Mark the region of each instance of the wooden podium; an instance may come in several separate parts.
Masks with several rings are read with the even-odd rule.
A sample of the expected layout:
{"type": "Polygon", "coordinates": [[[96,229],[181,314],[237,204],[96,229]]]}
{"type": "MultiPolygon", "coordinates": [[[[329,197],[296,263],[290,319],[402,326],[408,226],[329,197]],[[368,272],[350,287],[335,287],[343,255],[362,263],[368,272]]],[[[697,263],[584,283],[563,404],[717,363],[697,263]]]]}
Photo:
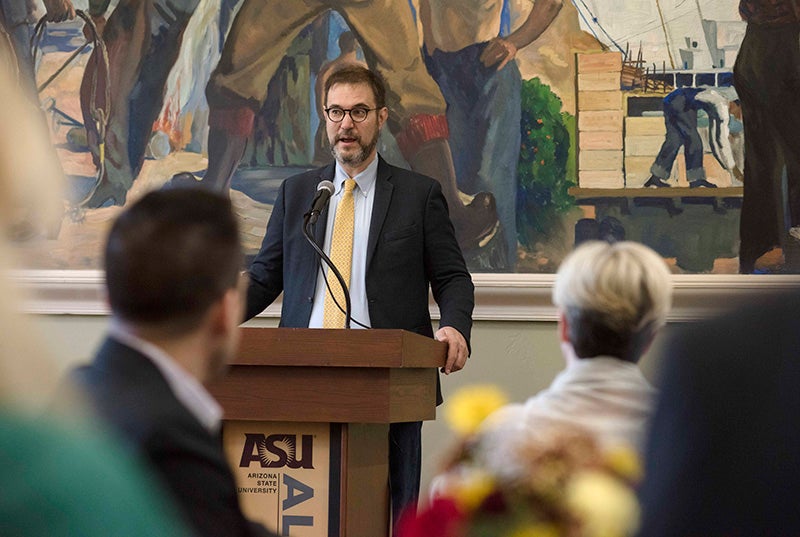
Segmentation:
{"type": "Polygon", "coordinates": [[[303,536],[378,536],[389,535],[388,454],[388,428],[390,423],[435,419],[437,369],[445,364],[446,344],[402,330],[341,330],[269,328],[244,328],[240,350],[227,375],[209,388],[224,410],[224,444],[239,485],[239,493],[245,513],[284,534],[303,536]],[[315,503],[319,507],[316,515],[300,510],[315,503]],[[285,433],[296,425],[300,434],[285,433]],[[311,477],[311,471],[322,472],[322,476],[311,477]],[[261,426],[273,433],[257,432],[261,426]]]}

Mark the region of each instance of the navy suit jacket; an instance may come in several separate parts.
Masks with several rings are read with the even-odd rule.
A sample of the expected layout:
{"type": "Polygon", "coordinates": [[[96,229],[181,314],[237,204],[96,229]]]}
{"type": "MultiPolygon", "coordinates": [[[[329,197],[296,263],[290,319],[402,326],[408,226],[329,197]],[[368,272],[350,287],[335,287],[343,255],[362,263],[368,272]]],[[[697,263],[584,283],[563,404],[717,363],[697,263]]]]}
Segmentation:
{"type": "MultiPolygon", "coordinates": [[[[469,344],[474,302],[474,288],[450,220],[446,203],[438,182],[420,174],[390,165],[379,157],[374,202],[367,248],[366,292],[372,328],[403,329],[431,337],[433,333],[429,311],[429,285],[441,313],[440,326],[450,326],[458,330],[469,344]]],[[[320,180],[334,180],[335,164],[287,178],[281,185],[260,251],[251,265],[247,305],[247,319],[257,315],[283,292],[281,327],[308,327],[319,267],[318,256],[303,235],[303,215],[308,211],[320,180]]],[[[327,207],[320,216],[314,231],[317,244],[323,245],[327,207]]]]}
{"type": "Polygon", "coordinates": [[[191,524],[197,535],[213,537],[272,535],[261,526],[247,520],[240,510],[234,478],[224,455],[220,436],[213,436],[183,405],[175,396],[167,382],[153,362],[135,350],[109,337],[104,343],[92,363],[72,371],[72,377],[79,387],[84,389],[97,412],[118,435],[147,461],[166,489],[171,492],[185,519],[191,524]]]}

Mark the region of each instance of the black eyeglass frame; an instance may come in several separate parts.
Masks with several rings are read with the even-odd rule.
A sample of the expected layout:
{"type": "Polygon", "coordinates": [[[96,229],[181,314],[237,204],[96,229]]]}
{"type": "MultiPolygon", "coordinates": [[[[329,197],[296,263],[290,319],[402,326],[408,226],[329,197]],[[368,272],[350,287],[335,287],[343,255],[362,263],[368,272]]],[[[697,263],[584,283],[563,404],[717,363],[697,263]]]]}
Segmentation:
{"type": "Polygon", "coordinates": [[[366,121],[369,115],[369,112],[378,110],[382,107],[371,108],[361,107],[361,106],[348,109],[343,109],[343,108],[334,106],[334,107],[325,108],[324,111],[329,120],[335,123],[339,123],[343,121],[346,115],[349,115],[354,123],[360,123],[366,121]],[[340,110],[342,113],[342,117],[338,120],[331,117],[331,112],[335,112],[340,110]],[[358,112],[363,111],[365,116],[361,119],[357,119],[353,114],[353,112],[358,112]]]}

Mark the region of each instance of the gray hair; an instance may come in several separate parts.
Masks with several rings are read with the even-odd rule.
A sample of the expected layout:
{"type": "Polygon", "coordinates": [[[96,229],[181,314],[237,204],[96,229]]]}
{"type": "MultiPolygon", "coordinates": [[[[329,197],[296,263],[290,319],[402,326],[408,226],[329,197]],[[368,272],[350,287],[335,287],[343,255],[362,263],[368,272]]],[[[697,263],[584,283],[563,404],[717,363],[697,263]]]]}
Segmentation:
{"type": "Polygon", "coordinates": [[[558,271],[553,291],[553,302],[565,313],[569,326],[569,337],[579,357],[590,357],[602,354],[635,361],[640,357],[643,337],[649,342],[649,337],[666,322],[666,317],[671,305],[672,286],[669,269],[663,259],[651,249],[641,244],[629,241],[612,243],[593,241],[581,244],[563,261],[558,271]]]}

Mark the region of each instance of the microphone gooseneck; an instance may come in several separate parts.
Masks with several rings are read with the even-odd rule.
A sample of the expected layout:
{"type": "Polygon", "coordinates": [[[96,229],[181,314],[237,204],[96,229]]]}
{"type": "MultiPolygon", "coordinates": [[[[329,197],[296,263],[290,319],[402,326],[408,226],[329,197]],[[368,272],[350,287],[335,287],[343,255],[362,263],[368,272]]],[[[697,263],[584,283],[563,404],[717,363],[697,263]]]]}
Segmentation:
{"type": "Polygon", "coordinates": [[[345,302],[345,328],[349,329],[351,322],[351,300],[348,286],[340,272],[334,264],[314,240],[311,234],[311,226],[315,224],[321,212],[327,204],[334,191],[334,184],[330,181],[324,180],[319,183],[317,187],[317,192],[312,203],[312,209],[304,215],[304,220],[303,233],[306,239],[317,253],[319,257],[333,272],[343,291],[345,302]]]}

